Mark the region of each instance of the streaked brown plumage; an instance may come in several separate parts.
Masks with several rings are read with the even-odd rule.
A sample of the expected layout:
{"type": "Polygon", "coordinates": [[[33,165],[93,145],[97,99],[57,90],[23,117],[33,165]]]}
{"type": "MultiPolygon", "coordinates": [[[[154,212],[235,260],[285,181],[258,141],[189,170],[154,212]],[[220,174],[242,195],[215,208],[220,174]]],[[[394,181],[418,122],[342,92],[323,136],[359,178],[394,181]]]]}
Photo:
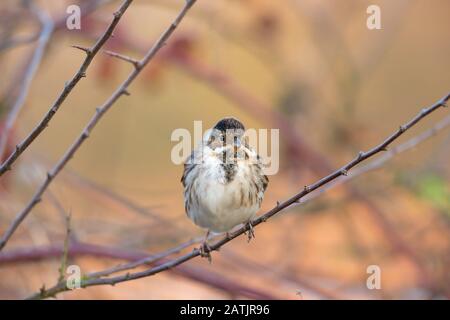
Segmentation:
{"type": "Polygon", "coordinates": [[[192,153],[186,161],[181,181],[184,187],[185,210],[188,216],[199,226],[217,233],[230,231],[233,227],[247,222],[253,218],[260,207],[268,184],[268,178],[263,172],[263,166],[259,156],[249,145],[247,140],[243,134],[245,129],[241,122],[233,118],[224,118],[217,123],[205,141],[196,149],[192,153]]]}

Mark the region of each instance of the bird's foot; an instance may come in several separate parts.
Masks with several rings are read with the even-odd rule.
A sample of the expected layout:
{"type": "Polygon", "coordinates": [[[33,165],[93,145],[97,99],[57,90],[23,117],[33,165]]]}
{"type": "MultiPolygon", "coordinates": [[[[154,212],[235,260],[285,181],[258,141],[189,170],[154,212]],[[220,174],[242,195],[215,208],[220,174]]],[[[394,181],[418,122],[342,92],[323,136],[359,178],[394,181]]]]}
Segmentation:
{"type": "Polygon", "coordinates": [[[212,249],[211,248],[208,244],[207,241],[204,241],[201,245],[199,249],[200,255],[201,257],[209,259],[208,260],[210,264],[212,261],[211,253],[212,249]]]}
{"type": "Polygon", "coordinates": [[[248,238],[248,242],[250,242],[254,237],[255,239],[255,234],[253,226],[251,220],[249,220],[246,224],[246,226],[248,229],[246,232],[248,238]]]}
{"type": "Polygon", "coordinates": [[[208,230],[202,243],[199,249],[200,256],[203,257],[208,258],[209,263],[213,262],[212,261],[211,254],[212,249],[211,248],[208,244],[207,242],[210,234],[210,230],[208,230]]]}

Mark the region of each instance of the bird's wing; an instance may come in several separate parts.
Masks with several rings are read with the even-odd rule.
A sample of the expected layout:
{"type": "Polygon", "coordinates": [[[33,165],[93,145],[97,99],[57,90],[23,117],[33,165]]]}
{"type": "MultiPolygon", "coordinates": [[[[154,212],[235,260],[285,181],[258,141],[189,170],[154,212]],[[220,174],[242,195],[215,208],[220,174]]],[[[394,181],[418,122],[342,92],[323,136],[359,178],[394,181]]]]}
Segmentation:
{"type": "Polygon", "coordinates": [[[181,183],[182,183],[184,187],[186,187],[186,183],[187,177],[196,166],[197,165],[195,161],[196,155],[196,150],[194,150],[189,157],[185,160],[184,165],[184,169],[183,174],[181,178],[181,183]]]}

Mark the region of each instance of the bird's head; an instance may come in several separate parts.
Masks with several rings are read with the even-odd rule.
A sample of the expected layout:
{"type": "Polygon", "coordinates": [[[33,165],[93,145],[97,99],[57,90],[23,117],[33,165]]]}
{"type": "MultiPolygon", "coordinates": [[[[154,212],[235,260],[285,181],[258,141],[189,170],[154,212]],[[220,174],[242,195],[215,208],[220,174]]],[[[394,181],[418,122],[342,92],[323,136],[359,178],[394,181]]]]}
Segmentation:
{"type": "Polygon", "coordinates": [[[208,145],[214,149],[218,147],[229,147],[240,148],[245,130],[244,125],[238,120],[232,117],[228,117],[219,121],[213,128],[210,136],[208,140],[208,145]]]}

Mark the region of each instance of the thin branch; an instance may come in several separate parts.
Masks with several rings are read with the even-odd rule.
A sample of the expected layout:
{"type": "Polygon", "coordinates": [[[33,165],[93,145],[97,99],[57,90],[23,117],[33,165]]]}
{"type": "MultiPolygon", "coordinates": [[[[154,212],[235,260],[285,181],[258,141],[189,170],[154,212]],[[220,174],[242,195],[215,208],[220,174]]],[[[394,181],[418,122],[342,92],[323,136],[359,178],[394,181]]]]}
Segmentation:
{"type": "MultiPolygon", "coordinates": [[[[262,223],[296,203],[304,197],[314,191],[342,176],[346,176],[353,167],[385,150],[397,139],[426,116],[440,108],[446,106],[446,102],[450,99],[450,93],[428,108],[425,108],[413,118],[402,126],[396,131],[378,145],[365,152],[361,151],[355,158],[337,170],[310,185],[305,186],[303,190],[293,196],[284,202],[278,202],[276,206],[264,214],[254,220],[249,224],[244,225],[239,229],[213,244],[209,245],[209,251],[217,251],[224,245],[253,228],[262,223]]],[[[172,260],[159,262],[156,266],[140,272],[130,273],[110,278],[86,279],[81,282],[81,288],[100,285],[114,285],[118,283],[134,280],[154,275],[161,272],[169,270],[201,255],[200,249],[196,248],[190,253],[181,256],[172,260]]],[[[55,296],[57,293],[71,290],[66,287],[65,283],[59,283],[32,296],[32,298],[43,298],[55,296]]]]}
{"type": "Polygon", "coordinates": [[[112,51],[107,50],[103,52],[108,55],[130,63],[136,68],[140,67],[139,66],[139,61],[135,59],[128,56],[117,53],[112,51]]]}
{"type": "MultiPolygon", "coordinates": [[[[175,270],[171,270],[173,274],[208,286],[234,296],[241,296],[250,299],[276,299],[280,297],[245,284],[239,283],[232,279],[216,273],[209,268],[208,269],[196,266],[187,266],[181,266],[175,270]]],[[[69,251],[70,257],[81,256],[92,256],[105,258],[126,260],[131,262],[135,261],[139,261],[148,257],[148,253],[137,251],[125,250],[120,248],[103,246],[77,242],[70,244],[69,251]]],[[[16,249],[0,253],[0,264],[16,263],[30,261],[35,261],[50,258],[59,258],[64,249],[60,246],[45,246],[32,248],[16,249]]],[[[60,285],[65,285],[66,281],[61,281],[60,285]]]]}
{"type": "Polygon", "coordinates": [[[77,49],[78,49],[84,52],[88,55],[91,53],[91,49],[89,48],[77,45],[73,45],[70,47],[77,49]]]}
{"type": "Polygon", "coordinates": [[[10,133],[14,126],[19,114],[23,107],[32,82],[42,60],[42,58],[50,38],[53,31],[54,25],[52,20],[48,14],[37,6],[32,2],[30,6],[31,11],[36,15],[41,25],[41,29],[37,45],[26,70],[20,86],[19,93],[8,114],[3,130],[0,135],[0,161],[2,161],[10,133]]]}
{"type": "Polygon", "coordinates": [[[302,198],[298,203],[300,205],[316,198],[327,191],[335,187],[345,183],[365,173],[379,169],[387,162],[399,154],[414,148],[421,143],[436,135],[438,132],[450,127],[450,116],[444,117],[444,119],[437,123],[431,128],[418,135],[395,147],[389,150],[376,159],[363,166],[354,169],[346,176],[342,176],[323,188],[302,198]]]}
{"type": "MultiPolygon", "coordinates": [[[[175,19],[146,54],[139,62],[139,66],[133,70],[127,78],[106,101],[102,106],[96,109],[96,112],[82,132],[65,154],[53,168],[47,174],[47,178],[41,185],[25,208],[17,214],[14,220],[5,233],[0,241],[0,251],[1,251],[17,228],[31,211],[41,200],[42,196],[53,180],[66,165],[88,137],[99,121],[121,96],[127,93],[127,89],[139,74],[143,68],[150,62],[158,51],[163,47],[165,43],[172,34],[196,0],[187,0],[183,8],[175,19]]],[[[120,10],[114,15],[115,19],[119,19],[123,11],[120,10]]],[[[126,1],[121,7],[127,6],[132,1],[126,1]]]]}
{"type": "Polygon", "coordinates": [[[0,176],[1,176],[10,169],[13,164],[19,157],[30,145],[45,129],[62,104],[77,84],[86,74],[86,72],[93,59],[100,49],[111,36],[114,30],[122,16],[132,2],[134,0],[125,0],[118,10],[114,14],[113,20],[103,34],[91,48],[86,53],[85,59],[77,72],[70,81],[66,83],[62,91],[56,100],[38,124],[23,141],[18,144],[15,149],[1,165],[0,168],[0,176]]]}
{"type": "Polygon", "coordinates": [[[136,268],[145,265],[150,265],[162,259],[174,254],[178,253],[187,248],[202,241],[204,237],[198,237],[185,242],[175,247],[157,254],[151,255],[135,261],[125,264],[115,266],[101,271],[90,273],[85,276],[88,278],[98,278],[107,276],[116,273],[136,268]]]}
{"type": "Polygon", "coordinates": [[[69,212],[69,214],[66,218],[66,236],[64,242],[63,251],[60,268],[59,269],[59,275],[58,282],[64,281],[65,277],[65,272],[67,265],[69,249],[69,245],[71,236],[71,215],[69,212]]]}

